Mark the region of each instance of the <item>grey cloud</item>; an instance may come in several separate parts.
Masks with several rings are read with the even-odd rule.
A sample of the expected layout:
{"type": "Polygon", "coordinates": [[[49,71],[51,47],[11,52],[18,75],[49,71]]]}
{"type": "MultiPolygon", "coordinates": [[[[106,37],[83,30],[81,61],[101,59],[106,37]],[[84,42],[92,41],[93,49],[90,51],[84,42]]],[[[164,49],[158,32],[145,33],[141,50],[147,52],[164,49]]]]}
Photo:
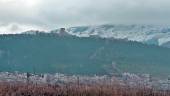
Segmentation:
{"type": "MultiPolygon", "coordinates": [[[[119,23],[128,24],[141,24],[139,23],[146,24],[170,24],[170,5],[169,7],[170,1],[168,0],[6,0],[10,2],[6,2],[5,0],[1,0],[3,1],[0,1],[0,24],[10,24],[14,23],[20,25],[38,26],[41,28],[47,29],[51,29],[63,26],[68,26],[85,25],[89,25],[106,23],[110,23],[121,24],[119,23]]],[[[9,31],[13,31],[13,28],[17,27],[15,26],[9,31]]]]}

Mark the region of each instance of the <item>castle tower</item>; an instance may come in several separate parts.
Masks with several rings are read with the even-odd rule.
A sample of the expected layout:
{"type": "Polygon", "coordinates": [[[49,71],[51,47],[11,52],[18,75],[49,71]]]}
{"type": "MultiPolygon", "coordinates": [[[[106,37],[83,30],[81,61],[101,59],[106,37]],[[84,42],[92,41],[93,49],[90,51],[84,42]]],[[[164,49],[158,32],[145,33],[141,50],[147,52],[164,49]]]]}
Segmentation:
{"type": "Polygon", "coordinates": [[[62,36],[68,36],[70,34],[67,33],[65,28],[60,28],[59,35],[62,36]]]}

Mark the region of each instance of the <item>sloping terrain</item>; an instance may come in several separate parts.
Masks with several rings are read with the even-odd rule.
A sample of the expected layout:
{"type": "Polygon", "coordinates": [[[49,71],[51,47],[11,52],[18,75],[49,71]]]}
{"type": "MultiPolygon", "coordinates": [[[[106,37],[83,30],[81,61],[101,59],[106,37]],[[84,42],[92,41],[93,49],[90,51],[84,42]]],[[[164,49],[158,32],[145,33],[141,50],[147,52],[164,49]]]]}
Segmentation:
{"type": "Polygon", "coordinates": [[[61,36],[57,34],[51,33],[41,33],[34,35],[29,34],[1,35],[0,38],[0,71],[11,71],[9,72],[18,71],[24,72],[47,73],[57,73],[55,72],[70,74],[87,74],[85,75],[97,74],[101,75],[106,74],[125,72],[144,73],[148,73],[156,75],[168,75],[170,72],[169,68],[170,66],[170,49],[151,45],[146,45],[141,43],[129,41],[112,39],[104,39],[96,37],[77,37],[69,35],[67,36],[61,36]]]}
{"type": "MultiPolygon", "coordinates": [[[[157,45],[166,47],[170,48],[169,46],[170,46],[167,42],[169,42],[170,40],[170,27],[168,26],[149,25],[138,25],[136,24],[132,25],[114,24],[107,24],[103,25],[87,26],[85,26],[71,27],[66,29],[68,33],[81,37],[89,37],[91,35],[95,35],[104,38],[111,38],[113,37],[119,39],[128,39],[126,40],[141,42],[147,44],[157,45]]],[[[56,32],[59,30],[54,30],[51,32],[56,32]]]]}

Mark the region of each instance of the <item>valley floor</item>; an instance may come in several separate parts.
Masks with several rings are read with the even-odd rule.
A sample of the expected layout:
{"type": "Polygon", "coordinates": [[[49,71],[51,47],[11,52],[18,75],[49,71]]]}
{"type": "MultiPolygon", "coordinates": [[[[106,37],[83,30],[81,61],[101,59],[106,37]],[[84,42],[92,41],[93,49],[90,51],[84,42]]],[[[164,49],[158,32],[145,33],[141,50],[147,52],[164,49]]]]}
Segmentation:
{"type": "Polygon", "coordinates": [[[170,80],[168,79],[166,80],[162,80],[151,77],[149,74],[141,74],[123,73],[119,76],[106,76],[108,75],[100,76],[84,76],[72,75],[58,74],[60,73],[52,74],[40,74],[20,73],[16,72],[14,73],[4,72],[0,72],[0,96],[170,96],[170,80]]]}
{"type": "Polygon", "coordinates": [[[113,85],[115,86],[109,85],[90,85],[74,84],[58,85],[40,84],[17,83],[19,84],[1,83],[0,84],[0,96],[170,96],[170,91],[160,91],[148,88],[134,87],[136,88],[130,88],[127,86],[113,85]]]}

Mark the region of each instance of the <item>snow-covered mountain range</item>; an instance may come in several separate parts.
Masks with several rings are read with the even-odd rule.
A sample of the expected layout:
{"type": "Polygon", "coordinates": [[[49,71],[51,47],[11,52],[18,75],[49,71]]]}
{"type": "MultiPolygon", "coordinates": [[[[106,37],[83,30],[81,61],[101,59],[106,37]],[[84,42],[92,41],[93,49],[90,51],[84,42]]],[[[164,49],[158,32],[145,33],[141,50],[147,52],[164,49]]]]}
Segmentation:
{"type": "MultiPolygon", "coordinates": [[[[140,25],[136,24],[132,25],[116,24],[104,24],[106,25],[101,25],[85,26],[81,26],[65,28],[65,33],[63,33],[69,35],[67,34],[74,35],[80,37],[89,37],[91,36],[104,38],[108,38],[123,39],[132,41],[143,42],[141,43],[156,45],[170,48],[170,26],[166,26],[152,25],[140,25]]],[[[24,32],[19,32],[19,34],[32,34],[36,35],[38,33],[60,33],[60,30],[64,28],[59,28],[54,30],[49,31],[45,31],[31,30],[24,32]]]]}
{"type": "MultiPolygon", "coordinates": [[[[107,25],[90,26],[84,26],[74,27],[66,28],[66,32],[71,33],[69,34],[75,35],[79,37],[100,36],[98,37],[107,38],[126,39],[128,40],[142,42],[142,43],[151,44],[167,47],[169,47],[170,49],[170,28],[169,26],[165,26],[147,25],[121,25],[105,24],[107,25]]],[[[58,33],[60,29],[55,30],[51,31],[53,33],[58,33]]]]}

